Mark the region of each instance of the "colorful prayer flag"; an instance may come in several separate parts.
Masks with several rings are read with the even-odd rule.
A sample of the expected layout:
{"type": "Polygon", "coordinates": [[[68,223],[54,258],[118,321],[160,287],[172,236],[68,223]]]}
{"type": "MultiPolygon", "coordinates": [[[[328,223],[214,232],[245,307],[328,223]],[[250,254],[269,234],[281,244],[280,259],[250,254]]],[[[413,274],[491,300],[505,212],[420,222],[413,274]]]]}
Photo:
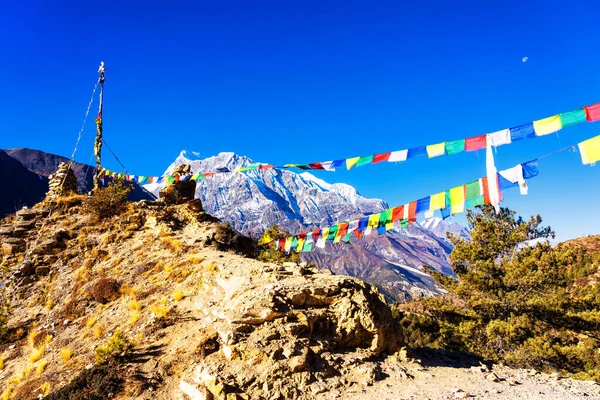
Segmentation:
{"type": "Polygon", "coordinates": [[[350,158],[346,159],[346,165],[348,170],[350,169],[357,164],[360,159],[360,157],[352,157],[354,158],[350,158]]]}
{"type": "Polygon", "coordinates": [[[586,121],[586,113],[584,108],[579,109],[564,113],[559,114],[560,120],[561,120],[561,124],[563,128],[573,126],[586,121]]]}
{"type": "Polygon", "coordinates": [[[413,148],[408,150],[407,159],[408,157],[408,159],[426,155],[427,154],[426,147],[427,146],[420,146],[422,147],[413,148]]]}
{"type": "Polygon", "coordinates": [[[372,155],[368,156],[361,156],[356,164],[357,168],[358,167],[365,165],[370,164],[373,162],[374,156],[372,155]]]}
{"type": "Polygon", "coordinates": [[[459,213],[464,212],[465,192],[465,184],[457,187],[450,189],[450,198],[451,210],[453,215],[459,213]]]}
{"type": "Polygon", "coordinates": [[[451,141],[445,143],[446,154],[451,155],[453,155],[464,151],[465,149],[465,139],[461,139],[459,140],[451,141]]]}
{"type": "Polygon", "coordinates": [[[583,164],[592,164],[600,160],[600,135],[593,138],[584,141],[578,144],[579,149],[581,156],[583,164]]]}
{"type": "Polygon", "coordinates": [[[426,145],[426,149],[428,157],[431,158],[444,155],[445,153],[445,142],[444,142],[436,144],[427,146],[426,145]]]}
{"type": "Polygon", "coordinates": [[[417,200],[416,205],[416,211],[415,209],[416,214],[418,214],[422,212],[427,211],[430,209],[430,202],[431,198],[430,197],[426,197],[421,199],[417,200]]]}
{"type": "Polygon", "coordinates": [[[433,195],[431,195],[430,206],[430,210],[435,210],[442,209],[446,207],[446,194],[445,192],[441,192],[433,195]]]}
{"type": "Polygon", "coordinates": [[[533,122],[535,134],[537,136],[542,136],[556,132],[562,129],[562,124],[561,119],[559,115],[554,116],[550,117],[533,122]]]}
{"type": "Polygon", "coordinates": [[[408,152],[408,150],[401,150],[399,151],[395,151],[390,153],[390,155],[388,159],[389,162],[402,162],[407,160],[408,152]]]}
{"type": "Polygon", "coordinates": [[[481,135],[473,137],[472,137],[465,139],[465,151],[474,151],[482,149],[486,147],[486,135],[481,135]]]}
{"type": "Polygon", "coordinates": [[[533,123],[530,123],[522,125],[516,127],[510,128],[510,134],[512,142],[525,139],[532,138],[536,136],[534,130],[533,123]]]}
{"type": "Polygon", "coordinates": [[[587,119],[587,120],[591,122],[600,120],[600,103],[598,103],[593,105],[584,107],[586,113],[587,119]]]}
{"type": "Polygon", "coordinates": [[[388,161],[391,155],[391,152],[387,152],[387,153],[378,154],[374,155],[373,160],[373,164],[385,161],[388,161]]]}

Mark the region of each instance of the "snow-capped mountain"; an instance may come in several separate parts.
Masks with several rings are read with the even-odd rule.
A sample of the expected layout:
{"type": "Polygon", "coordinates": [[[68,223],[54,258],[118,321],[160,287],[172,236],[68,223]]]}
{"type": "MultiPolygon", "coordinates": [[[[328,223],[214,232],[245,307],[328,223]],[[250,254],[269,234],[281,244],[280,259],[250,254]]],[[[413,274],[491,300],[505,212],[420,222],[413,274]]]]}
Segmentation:
{"type": "MultiPolygon", "coordinates": [[[[328,226],[364,215],[379,212],[389,207],[384,200],[363,198],[352,186],[341,183],[332,184],[307,172],[300,173],[284,170],[255,170],[242,173],[222,173],[198,182],[195,196],[201,199],[208,213],[232,224],[236,230],[256,238],[268,227],[275,223],[292,233],[328,226]]],[[[452,274],[448,258],[452,247],[445,238],[445,231],[462,232],[463,227],[446,221],[434,219],[421,225],[413,224],[406,229],[393,230],[384,235],[373,234],[361,240],[355,240],[348,244],[327,244],[326,248],[303,254],[305,259],[317,262],[318,266],[331,268],[334,272],[355,276],[376,285],[391,299],[403,299],[440,292],[432,279],[421,271],[424,263],[446,274],[452,274]]],[[[232,170],[255,163],[251,159],[231,153],[223,153],[204,159],[199,159],[198,154],[183,151],[167,169],[165,174],[169,174],[180,164],[189,164],[194,173],[203,173],[225,168],[232,170]]],[[[145,186],[147,190],[157,195],[163,184],[151,184],[145,186]]]]}
{"type": "Polygon", "coordinates": [[[432,232],[439,237],[446,239],[448,233],[461,236],[466,239],[470,241],[470,235],[469,230],[465,227],[456,223],[447,221],[443,219],[437,217],[424,220],[419,223],[422,227],[432,232]]]}

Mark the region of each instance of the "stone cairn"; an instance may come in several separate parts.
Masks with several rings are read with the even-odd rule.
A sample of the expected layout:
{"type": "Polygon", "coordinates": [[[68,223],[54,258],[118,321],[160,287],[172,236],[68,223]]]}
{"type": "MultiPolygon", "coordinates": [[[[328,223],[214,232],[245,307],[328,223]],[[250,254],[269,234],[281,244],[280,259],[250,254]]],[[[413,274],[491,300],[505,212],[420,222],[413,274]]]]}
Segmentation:
{"type": "Polygon", "coordinates": [[[49,191],[47,194],[47,198],[54,198],[72,193],[78,193],[78,181],[72,169],[67,162],[61,162],[58,167],[57,171],[49,177],[49,191]]]}
{"type": "Polygon", "coordinates": [[[195,196],[196,182],[190,179],[182,180],[180,179],[192,176],[191,166],[187,164],[182,164],[173,171],[172,176],[176,178],[176,182],[172,184],[168,184],[164,189],[159,192],[159,199],[168,204],[181,204],[193,200],[195,196]]]}

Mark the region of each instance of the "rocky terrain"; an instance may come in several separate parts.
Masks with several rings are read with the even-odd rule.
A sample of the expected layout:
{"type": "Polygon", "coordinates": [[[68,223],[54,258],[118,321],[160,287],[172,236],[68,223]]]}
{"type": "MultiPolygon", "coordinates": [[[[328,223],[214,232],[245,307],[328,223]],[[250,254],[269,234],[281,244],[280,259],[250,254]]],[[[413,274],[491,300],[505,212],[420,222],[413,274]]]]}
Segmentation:
{"type": "Polygon", "coordinates": [[[294,263],[268,264],[243,255],[253,255],[253,244],[249,240],[226,229],[218,220],[203,212],[198,200],[174,207],[145,201],[131,205],[124,215],[101,221],[82,211],[83,195],[60,199],[53,207],[43,203],[1,221],[0,234],[2,253],[0,288],[3,297],[10,299],[11,313],[8,330],[0,342],[0,391],[2,399],[182,399],[308,399],[345,398],[368,399],[541,398],[555,399],[600,398],[600,391],[595,384],[556,378],[535,372],[480,365],[480,360],[439,352],[407,352],[403,347],[401,330],[379,291],[357,279],[294,263]]]}

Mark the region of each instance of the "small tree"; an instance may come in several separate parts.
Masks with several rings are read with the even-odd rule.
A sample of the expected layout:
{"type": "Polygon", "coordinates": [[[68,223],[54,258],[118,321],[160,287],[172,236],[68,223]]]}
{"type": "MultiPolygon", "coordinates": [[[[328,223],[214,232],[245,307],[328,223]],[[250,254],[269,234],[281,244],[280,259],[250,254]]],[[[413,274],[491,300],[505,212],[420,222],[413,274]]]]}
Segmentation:
{"type": "Polygon", "coordinates": [[[130,185],[126,185],[123,179],[115,178],[113,181],[108,183],[107,187],[96,190],[93,195],[86,198],[83,205],[85,211],[89,213],[93,214],[102,219],[111,217],[121,213],[127,208],[127,196],[134,188],[130,185]]]}
{"type": "Polygon", "coordinates": [[[299,254],[295,252],[290,252],[290,254],[280,251],[274,246],[268,246],[271,241],[289,237],[289,233],[282,229],[276,224],[274,224],[264,232],[259,241],[259,243],[264,243],[261,248],[259,253],[258,260],[265,262],[280,263],[288,261],[291,262],[299,262],[300,258],[299,254]]]}
{"type": "Polygon", "coordinates": [[[455,235],[448,235],[455,247],[449,258],[459,280],[444,278],[437,274],[431,274],[449,292],[446,296],[419,300],[408,307],[413,312],[404,312],[403,319],[407,341],[415,345],[424,345],[471,352],[492,360],[505,362],[514,366],[531,367],[546,370],[558,370],[600,380],[600,353],[590,350],[598,347],[600,335],[600,289],[597,284],[577,285],[576,280],[591,276],[598,271],[592,257],[584,252],[561,246],[553,248],[546,239],[555,235],[550,228],[541,226],[542,220],[538,215],[526,221],[504,207],[498,214],[491,206],[480,206],[478,211],[468,211],[467,219],[471,232],[471,242],[455,235]],[[536,243],[529,242],[542,239],[536,243]]]}

